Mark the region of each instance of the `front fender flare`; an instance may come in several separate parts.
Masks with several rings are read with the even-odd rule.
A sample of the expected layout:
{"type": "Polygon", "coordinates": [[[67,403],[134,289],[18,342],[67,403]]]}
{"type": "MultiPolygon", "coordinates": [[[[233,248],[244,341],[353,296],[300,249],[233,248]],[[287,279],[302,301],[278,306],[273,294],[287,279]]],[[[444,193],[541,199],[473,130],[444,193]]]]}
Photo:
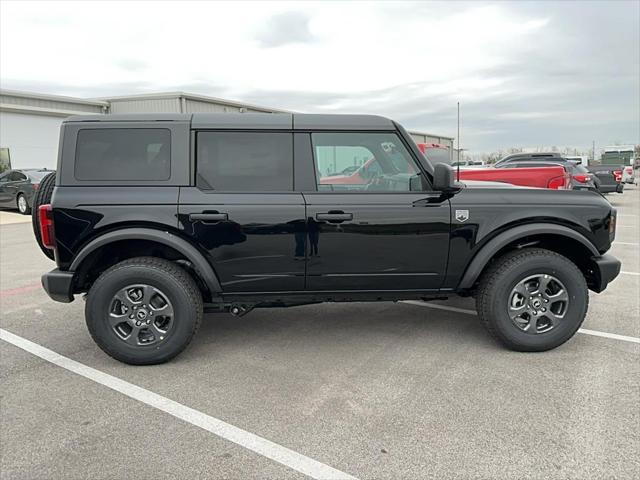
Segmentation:
{"type": "Polygon", "coordinates": [[[595,246],[585,237],[576,231],[561,225],[541,223],[534,223],[515,227],[503,232],[490,240],[478,251],[467,267],[463,276],[458,286],[458,290],[463,290],[470,289],[479,277],[485,267],[498,251],[510,243],[519,239],[534,235],[547,234],[562,236],[578,241],[588,249],[593,256],[599,256],[600,254],[595,246]]]}
{"type": "Polygon", "coordinates": [[[202,253],[187,241],[180,237],[167,231],[148,228],[127,228],[121,230],[108,232],[94,239],[81,249],[74,259],[69,268],[70,271],[77,271],[85,259],[92,253],[98,249],[106,245],[117,241],[128,240],[145,240],[157,242],[168,246],[179,252],[187,258],[192,264],[207,286],[211,293],[218,293],[222,291],[220,283],[213,269],[202,253]]]}

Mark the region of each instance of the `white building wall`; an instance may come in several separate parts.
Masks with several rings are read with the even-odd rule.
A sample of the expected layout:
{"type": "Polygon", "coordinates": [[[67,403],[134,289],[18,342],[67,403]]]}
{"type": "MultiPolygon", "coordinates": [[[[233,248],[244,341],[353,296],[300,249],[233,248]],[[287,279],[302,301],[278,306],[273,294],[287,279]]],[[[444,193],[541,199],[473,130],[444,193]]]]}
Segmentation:
{"type": "Polygon", "coordinates": [[[9,148],[11,163],[12,168],[40,168],[55,169],[57,164],[58,147],[60,126],[65,117],[58,117],[0,111],[0,148],[9,148]]]}

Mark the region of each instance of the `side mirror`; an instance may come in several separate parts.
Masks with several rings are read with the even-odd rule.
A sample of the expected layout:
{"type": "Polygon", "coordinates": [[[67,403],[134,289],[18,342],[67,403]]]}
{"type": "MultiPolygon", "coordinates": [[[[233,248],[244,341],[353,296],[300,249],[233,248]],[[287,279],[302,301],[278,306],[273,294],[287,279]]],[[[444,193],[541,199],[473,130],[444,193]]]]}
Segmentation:
{"type": "Polygon", "coordinates": [[[434,167],[433,186],[434,190],[446,192],[454,190],[458,190],[462,186],[457,182],[455,180],[455,171],[450,165],[443,163],[436,163],[434,167]]]}

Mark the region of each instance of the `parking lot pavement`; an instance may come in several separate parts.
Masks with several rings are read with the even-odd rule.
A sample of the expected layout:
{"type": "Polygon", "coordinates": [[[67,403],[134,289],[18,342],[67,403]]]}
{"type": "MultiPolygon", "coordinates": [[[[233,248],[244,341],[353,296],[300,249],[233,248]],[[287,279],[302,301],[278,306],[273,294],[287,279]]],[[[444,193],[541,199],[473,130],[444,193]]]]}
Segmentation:
{"type": "Polygon", "coordinates": [[[17,223],[31,223],[31,216],[27,215],[23,215],[16,211],[10,210],[0,210],[0,225],[5,225],[17,223]]]}
{"type": "MultiPolygon", "coordinates": [[[[0,226],[0,327],[66,357],[258,435],[305,456],[359,478],[637,478],[640,473],[640,343],[580,334],[558,349],[538,355],[505,351],[488,337],[473,314],[403,303],[313,305],[293,308],[255,310],[243,318],[209,314],[190,348],[168,365],[130,368],[105,356],[92,341],[84,325],[82,299],[65,306],[51,301],[38,286],[39,274],[54,267],[37,249],[28,223],[0,226]]],[[[304,478],[301,473],[98,383],[54,365],[0,339],[2,390],[0,400],[0,478],[304,478]]],[[[600,332],[640,338],[639,264],[640,190],[636,187],[609,198],[619,210],[619,228],[613,253],[623,261],[623,272],[605,293],[590,295],[590,310],[583,328],[600,332]]],[[[436,303],[445,308],[473,309],[473,303],[465,298],[436,303]]]]}

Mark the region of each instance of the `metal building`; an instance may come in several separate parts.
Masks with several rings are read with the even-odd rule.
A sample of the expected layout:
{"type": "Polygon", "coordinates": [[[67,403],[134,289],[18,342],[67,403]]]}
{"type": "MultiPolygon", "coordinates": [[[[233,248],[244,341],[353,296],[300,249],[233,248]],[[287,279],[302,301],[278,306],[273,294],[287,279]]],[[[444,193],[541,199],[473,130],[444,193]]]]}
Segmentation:
{"type": "MultiPolygon", "coordinates": [[[[90,99],[7,90],[0,90],[0,159],[3,163],[10,159],[12,168],[24,168],[35,167],[55,169],[56,165],[60,124],[65,117],[78,114],[135,113],[198,113],[221,112],[290,113],[285,110],[265,107],[208,96],[179,92],[146,94],[90,99]]],[[[444,136],[412,131],[410,133],[416,142],[441,144],[453,149],[453,138],[444,136]]]]}

